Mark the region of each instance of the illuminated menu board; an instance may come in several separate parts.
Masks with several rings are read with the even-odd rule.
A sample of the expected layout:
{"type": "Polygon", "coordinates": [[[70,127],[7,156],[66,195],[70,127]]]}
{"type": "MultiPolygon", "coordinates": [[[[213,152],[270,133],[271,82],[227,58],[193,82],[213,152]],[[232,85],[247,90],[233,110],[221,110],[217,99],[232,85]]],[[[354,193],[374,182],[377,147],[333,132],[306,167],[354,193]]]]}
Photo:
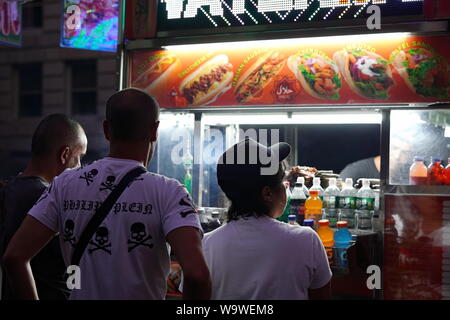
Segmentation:
{"type": "Polygon", "coordinates": [[[423,0],[160,0],[158,10],[158,31],[171,31],[190,30],[222,28],[266,25],[297,24],[299,28],[313,22],[326,21],[344,21],[348,23],[355,20],[368,18],[372,13],[367,13],[368,6],[377,5],[381,11],[381,17],[399,17],[423,15],[423,0]]]}
{"type": "Polygon", "coordinates": [[[8,1],[0,0],[0,43],[5,43],[18,46],[21,44],[22,16],[22,8],[18,1],[8,1]]]}
{"type": "Polygon", "coordinates": [[[61,46],[64,47],[103,51],[116,51],[118,39],[118,28],[119,0],[64,0],[64,9],[61,30],[61,46]]]}

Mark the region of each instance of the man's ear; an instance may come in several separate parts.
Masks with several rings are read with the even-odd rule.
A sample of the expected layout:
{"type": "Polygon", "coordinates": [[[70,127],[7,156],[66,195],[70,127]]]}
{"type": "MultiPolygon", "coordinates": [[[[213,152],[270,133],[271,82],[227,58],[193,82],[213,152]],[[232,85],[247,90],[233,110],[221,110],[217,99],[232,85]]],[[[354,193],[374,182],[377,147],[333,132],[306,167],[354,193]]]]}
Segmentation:
{"type": "Polygon", "coordinates": [[[103,124],[103,129],[105,137],[109,142],[110,140],[110,131],[109,124],[106,119],[105,121],[104,119],[103,124]]]}
{"type": "Polygon", "coordinates": [[[159,120],[157,121],[156,121],[154,125],[151,129],[150,136],[150,141],[154,142],[155,141],[157,140],[158,136],[158,130],[160,122],[159,120]]]}
{"type": "Polygon", "coordinates": [[[61,148],[59,154],[59,160],[62,165],[66,165],[69,160],[71,152],[70,148],[67,146],[65,146],[61,148]]]}

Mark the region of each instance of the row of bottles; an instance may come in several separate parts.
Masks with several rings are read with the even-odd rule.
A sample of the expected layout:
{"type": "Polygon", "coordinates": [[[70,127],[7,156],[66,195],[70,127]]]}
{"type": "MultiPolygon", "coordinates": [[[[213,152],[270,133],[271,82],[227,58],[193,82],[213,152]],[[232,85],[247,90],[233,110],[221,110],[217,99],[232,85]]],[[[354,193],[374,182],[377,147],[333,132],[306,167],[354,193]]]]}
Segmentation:
{"type": "Polygon", "coordinates": [[[428,167],[424,164],[424,158],[416,156],[413,163],[410,168],[409,179],[410,185],[439,185],[450,184],[450,157],[448,160],[448,165],[444,168],[443,164],[441,159],[437,158],[431,158],[431,161],[428,167]]]}
{"type": "Polygon", "coordinates": [[[367,230],[372,228],[372,219],[375,208],[376,193],[371,189],[369,180],[363,178],[363,183],[362,188],[357,191],[353,186],[353,180],[350,178],[346,179],[345,184],[341,191],[337,186],[336,178],[329,179],[329,185],[324,191],[320,185],[320,178],[314,178],[312,187],[308,190],[304,185],[304,178],[299,177],[291,194],[288,187],[286,190],[287,194],[288,205],[283,215],[279,220],[286,222],[289,215],[297,216],[297,221],[302,225],[305,219],[311,219],[315,221],[314,228],[318,229],[318,222],[324,217],[328,219],[331,227],[336,227],[338,220],[347,221],[349,228],[356,228],[356,216],[358,216],[358,229],[367,230]],[[305,188],[310,195],[306,196],[305,188]]]}
{"type": "MultiPolygon", "coordinates": [[[[330,223],[328,219],[321,219],[319,222],[319,228],[317,229],[317,233],[325,248],[329,262],[339,268],[348,268],[347,255],[347,249],[350,247],[352,239],[352,235],[348,229],[348,225],[347,221],[339,221],[336,223],[337,229],[336,233],[330,226],[330,223]],[[333,253],[333,247],[335,251],[333,253]]],[[[304,226],[314,227],[314,219],[304,219],[304,226]]],[[[298,225],[295,215],[289,215],[289,224],[294,225],[298,225]]]]}

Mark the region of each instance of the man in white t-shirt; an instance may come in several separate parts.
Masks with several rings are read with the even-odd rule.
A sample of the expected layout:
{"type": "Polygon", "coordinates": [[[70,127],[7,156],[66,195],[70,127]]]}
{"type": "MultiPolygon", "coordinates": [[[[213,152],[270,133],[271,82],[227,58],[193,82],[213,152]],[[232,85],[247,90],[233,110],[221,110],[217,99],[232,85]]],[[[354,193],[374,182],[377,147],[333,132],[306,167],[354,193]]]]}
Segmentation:
{"type": "Polygon", "coordinates": [[[212,277],[212,299],[225,300],[274,300],[305,299],[326,299],[330,297],[330,282],[332,275],[325,250],[317,234],[310,227],[293,226],[273,219],[281,215],[286,205],[286,191],[282,181],[285,173],[280,163],[290,154],[290,146],[284,142],[267,148],[253,140],[247,138],[230,148],[220,157],[217,167],[217,176],[219,185],[231,201],[227,224],[205,235],[203,241],[203,250],[212,277]],[[271,161],[276,161],[277,174],[266,175],[262,173],[261,168],[266,167],[260,159],[252,162],[251,150],[257,150],[256,155],[268,155],[271,161]]]}
{"type": "MultiPolygon", "coordinates": [[[[152,173],[146,173],[137,178],[126,188],[89,242],[80,262],[81,288],[72,290],[70,299],[165,299],[166,281],[170,267],[168,241],[184,271],[184,299],[210,299],[210,277],[201,249],[202,231],[195,208],[185,188],[176,180],[152,173]]],[[[117,92],[108,99],[104,124],[105,136],[110,143],[109,156],[77,170],[69,170],[57,177],[31,210],[20,228],[11,241],[4,258],[13,286],[20,297],[26,299],[38,299],[35,285],[29,269],[29,260],[59,231],[62,252],[66,265],[70,264],[75,245],[95,211],[117,185],[124,175],[134,168],[147,165],[153,154],[156,142],[159,123],[159,106],[153,98],[141,90],[131,88],[117,92]]]]}

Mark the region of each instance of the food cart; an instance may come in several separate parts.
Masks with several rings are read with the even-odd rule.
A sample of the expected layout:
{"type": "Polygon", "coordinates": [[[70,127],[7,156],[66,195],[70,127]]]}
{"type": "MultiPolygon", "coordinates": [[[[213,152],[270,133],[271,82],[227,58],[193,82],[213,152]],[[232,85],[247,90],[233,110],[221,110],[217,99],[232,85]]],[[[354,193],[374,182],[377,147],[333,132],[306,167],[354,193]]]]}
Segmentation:
{"type": "MultiPolygon", "coordinates": [[[[334,296],[338,298],[395,299],[444,299],[450,297],[450,233],[448,229],[450,206],[450,187],[443,185],[410,186],[407,172],[415,155],[447,159],[449,155],[450,113],[448,106],[450,83],[450,36],[448,26],[450,11],[446,1],[355,0],[249,1],[166,1],[127,1],[122,3],[118,59],[119,88],[138,87],[154,95],[162,108],[160,138],[150,170],[176,178],[187,185],[196,204],[204,227],[219,226],[223,221],[227,200],[217,185],[215,167],[218,156],[230,146],[248,135],[268,145],[281,141],[289,142],[295,150],[288,160],[291,166],[301,165],[318,166],[313,159],[305,158],[299,126],[309,124],[354,124],[375,125],[379,133],[381,161],[380,188],[380,209],[374,220],[373,229],[365,232],[353,231],[357,242],[348,253],[350,269],[344,275],[336,272],[333,281],[334,296]],[[381,286],[367,287],[367,267],[381,266],[383,282],[381,286]]],[[[333,155],[326,155],[326,148],[317,146],[329,160],[322,169],[330,169],[334,162],[342,161],[339,150],[333,155]]],[[[345,151],[357,153],[361,147],[356,143],[345,151]]]]}

